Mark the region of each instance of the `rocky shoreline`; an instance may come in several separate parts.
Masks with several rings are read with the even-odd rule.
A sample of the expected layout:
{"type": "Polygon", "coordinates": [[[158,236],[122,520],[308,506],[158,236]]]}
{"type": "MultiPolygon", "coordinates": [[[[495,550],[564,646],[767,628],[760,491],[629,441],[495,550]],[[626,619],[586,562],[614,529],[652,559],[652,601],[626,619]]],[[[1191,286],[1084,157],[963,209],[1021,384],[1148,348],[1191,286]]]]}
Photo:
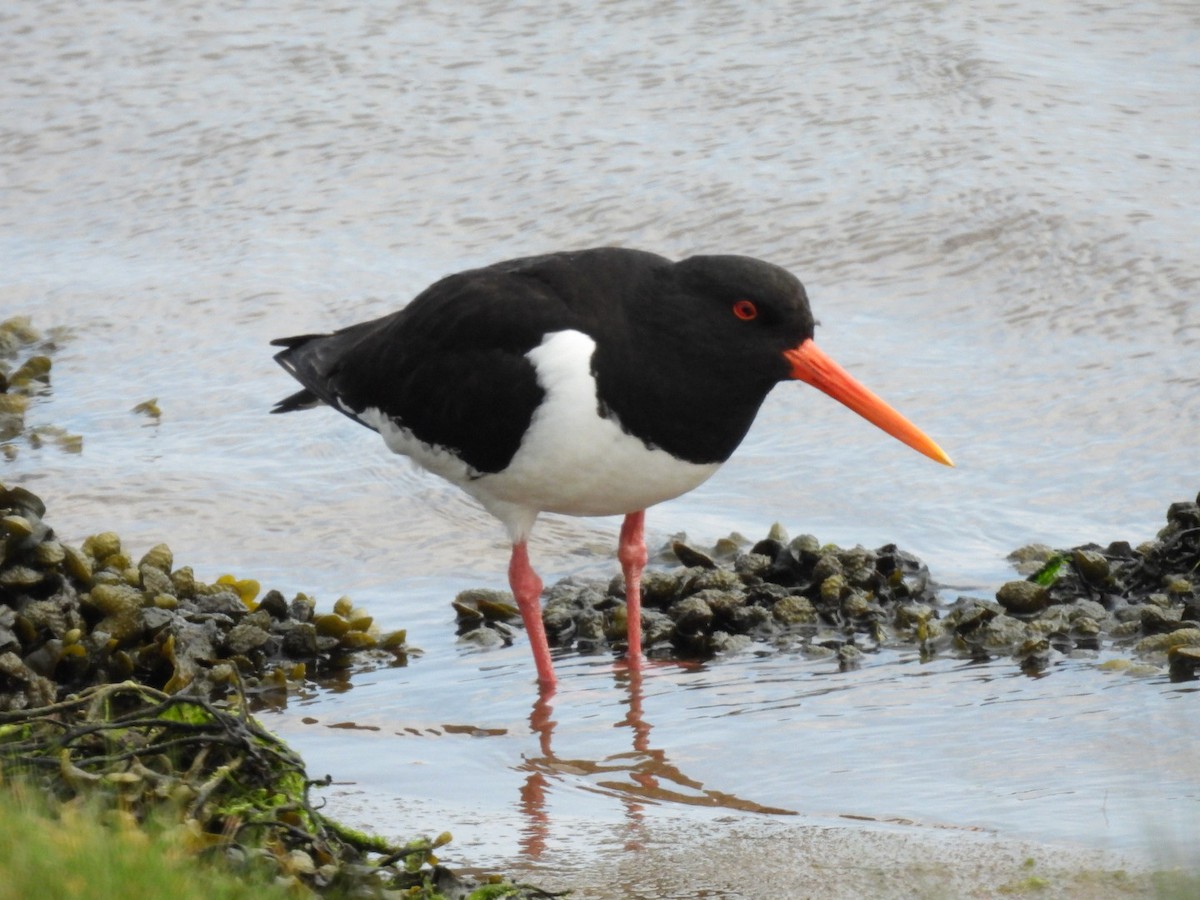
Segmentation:
{"type": "MultiPolygon", "coordinates": [[[[235,866],[267,866],[277,879],[352,896],[382,896],[403,889],[408,897],[552,897],[534,886],[464,880],[438,864],[436,852],[450,835],[393,846],[325,820],[308,802],[309,779],[299,758],[248,715],[257,704],[280,700],[320,676],[366,664],[406,665],[405,632],[378,633],[371,616],[343,597],[326,613],[302,593],[290,599],[232,575],[205,584],[160,544],[133,561],[112,531],[94,534],[76,548],[57,539],[40,498],[24,488],[0,486],[0,771],[6,779],[33,780],[40,792],[63,800],[83,796],[147,817],[168,804],[208,853],[220,852],[235,866]],[[239,770],[241,790],[228,791],[230,769],[239,770]]],[[[794,653],[854,668],[885,648],[974,660],[1004,658],[1034,674],[1064,659],[1096,661],[1099,667],[1192,681],[1200,664],[1200,498],[1169,505],[1166,525],[1152,541],[1056,550],[1034,546],[1013,553],[1013,563],[1028,576],[1002,585],[991,599],[961,596],[945,601],[924,562],[890,544],[875,550],[822,545],[809,534],[791,539],[779,525],[756,544],[734,536],[706,549],[671,540],[645,575],[643,624],[647,656],[654,658],[705,659],[739,652],[794,653]]],[[[552,643],[581,652],[620,653],[625,629],[622,579],[619,575],[606,583],[566,579],[547,590],[543,616],[552,643]]],[[[517,615],[509,594],[476,588],[453,601],[462,639],[486,646],[511,640],[517,615]]]]}
{"type": "Polygon", "coordinates": [[[257,581],[224,576],[211,584],[198,581],[189,566],[175,567],[170,548],[160,543],[134,562],[111,531],[90,536],[77,548],[59,540],[45,519],[45,503],[28,489],[0,484],[0,781],[60,802],[85,802],[142,822],[171,820],[184,843],[207,856],[219,855],[236,870],[253,869],[278,882],[342,897],[411,897],[420,900],[477,900],[551,897],[547,892],[499,878],[466,879],[439,865],[436,851],[450,840],[448,832],[398,845],[345,828],[321,815],[309,801],[310,779],[299,756],[258,724],[251,711],[323,675],[366,664],[406,664],[405,632],[378,633],[370,616],[343,597],[324,613],[303,593],[288,600],[272,589],[260,597],[257,581]]]}

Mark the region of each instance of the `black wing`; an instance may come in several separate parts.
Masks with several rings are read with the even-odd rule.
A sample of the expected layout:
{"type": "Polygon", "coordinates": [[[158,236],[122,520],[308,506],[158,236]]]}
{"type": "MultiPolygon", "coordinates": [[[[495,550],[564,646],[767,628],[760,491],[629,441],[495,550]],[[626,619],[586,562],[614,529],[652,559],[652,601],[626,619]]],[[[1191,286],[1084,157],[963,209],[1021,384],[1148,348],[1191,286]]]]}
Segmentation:
{"type": "Polygon", "coordinates": [[[305,335],[272,342],[285,348],[274,358],[306,388],[278,402],[273,412],[287,412],[326,403],[358,421],[364,409],[377,408],[424,443],[449,449],[478,472],[497,472],[508,466],[544,394],[527,353],[541,343],[547,333],[581,327],[581,316],[568,305],[555,283],[537,276],[533,259],[525,266],[509,263],[449,276],[430,287],[399,312],[326,335],[305,335]]]}

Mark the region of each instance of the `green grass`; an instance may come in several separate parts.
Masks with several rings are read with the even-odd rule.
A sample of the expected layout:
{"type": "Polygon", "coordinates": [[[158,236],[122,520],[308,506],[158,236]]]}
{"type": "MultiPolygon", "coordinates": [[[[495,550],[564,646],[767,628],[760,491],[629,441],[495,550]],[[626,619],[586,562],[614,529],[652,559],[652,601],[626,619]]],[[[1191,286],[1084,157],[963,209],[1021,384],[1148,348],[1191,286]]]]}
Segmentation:
{"type": "Polygon", "coordinates": [[[157,832],[121,822],[120,817],[109,816],[110,824],[104,824],[95,808],[65,806],[57,814],[49,813],[47,803],[0,786],[0,900],[26,900],[33,897],[53,897],[65,900],[110,900],[115,897],[168,898],[172,900],[290,900],[311,894],[275,884],[269,877],[258,873],[236,874],[196,858],[186,850],[186,837],[179,828],[157,832]]]}

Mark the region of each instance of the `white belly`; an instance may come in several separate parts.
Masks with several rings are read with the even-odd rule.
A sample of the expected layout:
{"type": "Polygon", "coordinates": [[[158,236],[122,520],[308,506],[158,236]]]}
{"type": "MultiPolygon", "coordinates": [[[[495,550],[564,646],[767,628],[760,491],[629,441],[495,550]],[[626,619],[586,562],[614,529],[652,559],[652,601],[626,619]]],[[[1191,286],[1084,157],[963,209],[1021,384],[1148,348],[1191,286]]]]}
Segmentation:
{"type": "Polygon", "coordinates": [[[528,504],[540,510],[583,516],[619,514],[636,511],[683,494],[704,482],[719,468],[718,464],[700,465],[682,461],[664,451],[648,448],[643,441],[626,433],[614,419],[601,417],[590,362],[596,344],[587,336],[577,331],[563,331],[547,336],[543,343],[528,354],[546,396],[509,467],[502,472],[478,479],[494,497],[508,502],[528,504]]]}
{"type": "Polygon", "coordinates": [[[712,476],[720,465],[687,463],[624,432],[616,420],[599,416],[595,382],[589,369],[595,341],[580,332],[569,330],[548,334],[543,343],[528,353],[545,396],[508,468],[498,473],[479,474],[446,449],[423,443],[375,409],[367,409],[360,417],[378,430],[390,448],[464,489],[507,525],[515,541],[527,535],[539,511],[581,516],[615,515],[636,511],[688,492],[712,476]]]}

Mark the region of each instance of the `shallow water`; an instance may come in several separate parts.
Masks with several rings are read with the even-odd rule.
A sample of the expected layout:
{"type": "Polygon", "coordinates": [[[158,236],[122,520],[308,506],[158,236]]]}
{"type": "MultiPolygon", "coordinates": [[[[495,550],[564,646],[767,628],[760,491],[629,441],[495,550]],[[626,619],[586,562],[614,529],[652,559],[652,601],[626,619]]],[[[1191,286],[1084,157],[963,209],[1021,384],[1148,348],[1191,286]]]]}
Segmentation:
{"type": "MultiPolygon", "coordinates": [[[[1200,19],[1192,3],[940,4],[669,4],[555,8],[543,4],[409,5],[59,3],[15,1],[0,16],[0,311],[75,330],[56,359],[53,392],[29,416],[84,435],[82,455],[24,448],[0,473],[43,494],[60,533],[75,541],[104,526],[139,550],[163,539],[204,578],[229,570],[330,602],[344,592],[426,651],[406,669],[378,670],[271,717],[319,771],[354,784],[337,795],[338,809],[393,835],[451,827],[466,861],[567,860],[624,853],[624,839],[593,841],[585,823],[613,823],[612,836],[691,819],[715,828],[755,807],[788,810],[787,821],[972,831],[1169,856],[1196,833],[1200,768],[1186,751],[1200,736],[1188,687],[1099,673],[1085,662],[1065,662],[1034,681],[1003,660],[982,667],[884,656],[854,674],[795,657],[735,657],[699,667],[653,667],[636,693],[603,657],[563,657],[552,739],[532,724],[532,670],[524,643],[497,652],[456,648],[448,599],[465,586],[502,584],[508,554],[499,528],[465,498],[389,456],[376,437],[328,412],[270,418],[264,411],[292,388],[265,346],[271,337],[336,327],[391,310],[445,271],[549,249],[620,243],[679,257],[694,252],[747,252],[791,267],[809,286],[824,348],[936,438],[959,463],[953,471],[933,465],[802,386],[778,388],[737,457],[698,492],[649,511],[652,542],[681,530],[706,544],[734,529],[757,538],[774,520],[840,544],[896,542],[924,558],[947,589],[988,593],[1011,575],[1004,554],[1032,540],[1061,545],[1153,537],[1167,505],[1200,489],[1200,306],[1198,116],[1200,19]],[[165,412],[157,425],[129,410],[152,396],[165,412]]],[[[615,521],[544,518],[531,547],[544,578],[612,574],[615,521]]],[[[753,814],[768,829],[783,814],[753,814]]]]}

